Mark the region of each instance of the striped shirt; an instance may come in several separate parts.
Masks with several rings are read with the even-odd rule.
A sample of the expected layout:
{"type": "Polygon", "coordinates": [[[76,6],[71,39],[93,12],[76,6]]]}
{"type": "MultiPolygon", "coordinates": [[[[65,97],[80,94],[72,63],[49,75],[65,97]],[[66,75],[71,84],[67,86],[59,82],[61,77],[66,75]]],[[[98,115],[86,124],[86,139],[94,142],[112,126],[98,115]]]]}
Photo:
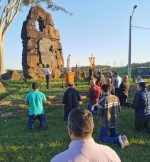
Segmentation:
{"type": "Polygon", "coordinates": [[[117,126],[119,114],[121,107],[120,108],[120,103],[118,97],[114,96],[116,95],[108,94],[106,94],[102,96],[99,102],[100,108],[102,111],[102,126],[108,128],[112,128],[117,126]]]}

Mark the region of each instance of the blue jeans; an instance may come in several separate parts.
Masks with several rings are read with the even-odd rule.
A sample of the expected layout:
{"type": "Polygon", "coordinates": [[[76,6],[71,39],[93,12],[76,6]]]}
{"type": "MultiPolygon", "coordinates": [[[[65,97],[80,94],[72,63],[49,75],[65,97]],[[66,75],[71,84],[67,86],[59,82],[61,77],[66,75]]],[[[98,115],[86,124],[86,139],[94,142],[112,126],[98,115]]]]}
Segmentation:
{"type": "Polygon", "coordinates": [[[104,142],[110,143],[114,143],[119,144],[119,142],[118,138],[119,134],[116,133],[116,127],[112,128],[109,128],[101,127],[99,134],[99,138],[104,142]]]}
{"type": "Polygon", "coordinates": [[[45,114],[41,114],[39,115],[29,115],[28,126],[29,129],[34,130],[35,129],[34,124],[34,123],[36,120],[37,118],[40,122],[40,128],[46,128],[47,127],[47,123],[46,119],[45,114]]]}

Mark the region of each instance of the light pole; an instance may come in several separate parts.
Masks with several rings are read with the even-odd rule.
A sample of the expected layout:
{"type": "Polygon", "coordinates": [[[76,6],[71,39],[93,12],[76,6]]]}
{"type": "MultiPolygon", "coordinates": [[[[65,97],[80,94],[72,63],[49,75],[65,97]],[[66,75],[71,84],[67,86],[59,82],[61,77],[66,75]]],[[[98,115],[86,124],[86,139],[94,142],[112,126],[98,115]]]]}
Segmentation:
{"type": "Polygon", "coordinates": [[[132,32],[131,34],[132,26],[132,20],[134,11],[137,7],[137,5],[134,5],[132,13],[130,16],[129,21],[129,45],[128,58],[128,76],[131,77],[131,36],[132,32]]]}

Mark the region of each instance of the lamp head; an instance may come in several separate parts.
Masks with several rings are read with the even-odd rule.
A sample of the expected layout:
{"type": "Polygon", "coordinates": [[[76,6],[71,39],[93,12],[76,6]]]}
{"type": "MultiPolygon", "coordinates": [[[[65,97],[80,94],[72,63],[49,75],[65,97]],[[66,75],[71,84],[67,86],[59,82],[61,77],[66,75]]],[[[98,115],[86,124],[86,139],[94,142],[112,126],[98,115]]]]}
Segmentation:
{"type": "Polygon", "coordinates": [[[133,9],[136,9],[137,8],[137,4],[136,6],[135,4],[133,9]]]}

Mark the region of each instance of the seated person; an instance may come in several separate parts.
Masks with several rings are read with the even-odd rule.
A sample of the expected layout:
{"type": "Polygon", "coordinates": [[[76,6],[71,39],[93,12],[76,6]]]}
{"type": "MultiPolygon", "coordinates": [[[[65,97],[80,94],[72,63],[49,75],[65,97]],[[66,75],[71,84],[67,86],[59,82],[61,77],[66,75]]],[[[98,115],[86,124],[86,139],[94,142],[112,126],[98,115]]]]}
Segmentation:
{"type": "Polygon", "coordinates": [[[38,87],[38,82],[37,84],[36,82],[32,84],[32,87],[33,91],[29,92],[26,96],[25,102],[29,107],[29,113],[28,128],[33,131],[34,129],[35,131],[35,128],[34,123],[37,118],[40,122],[40,128],[45,128],[47,127],[47,123],[44,110],[43,107],[43,103],[46,102],[46,98],[43,92],[38,91],[39,85],[38,87]]]}

